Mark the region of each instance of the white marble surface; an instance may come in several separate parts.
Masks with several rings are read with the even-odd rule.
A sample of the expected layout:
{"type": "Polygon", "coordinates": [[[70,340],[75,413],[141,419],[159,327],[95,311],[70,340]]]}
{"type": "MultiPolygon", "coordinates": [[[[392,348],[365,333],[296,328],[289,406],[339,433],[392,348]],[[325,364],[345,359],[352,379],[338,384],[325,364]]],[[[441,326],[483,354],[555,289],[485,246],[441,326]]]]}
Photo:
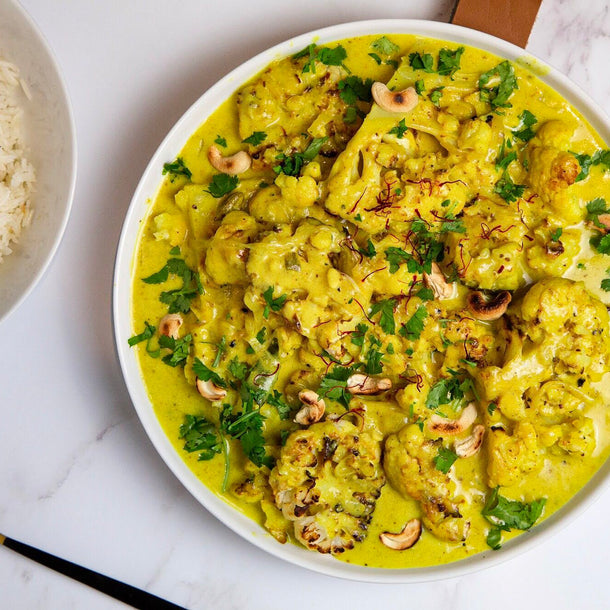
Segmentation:
{"type": "MultiPolygon", "coordinates": [[[[201,0],[75,1],[24,0],[24,5],[45,32],[62,65],[74,105],[79,147],[79,177],[72,216],[60,251],[42,282],[19,310],[0,326],[0,531],[191,608],[229,608],[276,609],[305,605],[321,608],[504,608],[610,608],[610,586],[606,575],[610,557],[610,534],[606,520],[610,493],[544,545],[498,567],[461,578],[432,584],[392,586],[350,583],[311,573],[277,560],[237,537],[209,514],[183,489],[151,447],[130,403],[114,352],[110,310],[113,258],[122,220],[142,170],[164,135],[196,97],[223,74],[257,52],[295,34],[334,23],[370,18],[405,17],[448,21],[452,0],[385,1],[345,0],[205,2],[201,0]]],[[[606,111],[610,111],[610,11],[607,0],[544,0],[528,48],[575,79],[606,111]]],[[[122,606],[106,597],[0,548],[0,609],[118,608],[122,606]]]]}

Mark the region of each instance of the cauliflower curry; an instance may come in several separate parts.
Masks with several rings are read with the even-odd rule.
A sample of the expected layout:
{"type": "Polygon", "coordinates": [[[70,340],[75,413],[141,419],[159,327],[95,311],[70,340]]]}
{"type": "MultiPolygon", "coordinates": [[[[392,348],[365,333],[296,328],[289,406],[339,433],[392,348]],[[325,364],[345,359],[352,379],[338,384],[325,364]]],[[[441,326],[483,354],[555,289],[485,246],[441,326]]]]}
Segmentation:
{"type": "Polygon", "coordinates": [[[209,488],[263,526],[280,543],[290,542],[364,566],[413,567],[450,562],[502,544],[553,513],[581,488],[606,458],[610,447],[608,398],[603,381],[609,370],[610,152],[577,111],[519,62],[508,62],[481,50],[409,35],[364,36],[306,49],[275,62],[233,94],[191,137],[176,159],[165,163],[163,184],[143,224],[134,261],[133,300],[134,344],[148,391],[161,424],[186,463],[209,488]]]}

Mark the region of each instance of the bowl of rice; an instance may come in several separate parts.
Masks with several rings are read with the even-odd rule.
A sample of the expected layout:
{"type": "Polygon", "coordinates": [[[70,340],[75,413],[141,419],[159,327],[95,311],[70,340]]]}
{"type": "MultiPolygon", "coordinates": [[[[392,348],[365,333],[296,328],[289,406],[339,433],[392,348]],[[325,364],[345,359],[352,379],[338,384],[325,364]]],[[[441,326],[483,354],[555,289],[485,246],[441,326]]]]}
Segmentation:
{"type": "Polygon", "coordinates": [[[67,223],[74,192],[76,173],[76,146],[74,122],[67,91],[56,60],[48,44],[30,17],[15,1],[0,2],[0,322],[20,304],[33,289],[48,267],[59,245],[67,223]]]}

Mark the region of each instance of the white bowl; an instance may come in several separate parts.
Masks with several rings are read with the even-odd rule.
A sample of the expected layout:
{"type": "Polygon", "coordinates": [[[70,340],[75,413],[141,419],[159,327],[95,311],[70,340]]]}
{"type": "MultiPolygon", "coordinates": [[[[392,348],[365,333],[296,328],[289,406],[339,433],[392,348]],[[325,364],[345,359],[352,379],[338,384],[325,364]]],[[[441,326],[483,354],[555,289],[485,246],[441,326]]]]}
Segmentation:
{"type": "MultiPolygon", "coordinates": [[[[115,267],[113,312],[118,355],[130,395],[145,429],[160,455],[188,490],[214,515],[247,540],[278,557],[315,571],[349,579],[374,582],[419,582],[457,576],[499,563],[531,547],[562,527],[600,495],[609,480],[610,461],[606,463],[587,485],[562,509],[533,529],[507,542],[500,551],[487,551],[454,563],[427,568],[391,569],[370,568],[348,564],[290,544],[281,545],[264,530],[211,492],[189,469],[168,440],[155,415],[142,380],[135,353],[128,346],[128,338],[132,335],[130,298],[133,255],[141,222],[149,208],[147,201],[154,198],[160,185],[163,164],[176,157],[190,136],[233,91],[275,59],[293,53],[314,41],[319,45],[357,35],[403,33],[426,36],[478,47],[512,60],[533,58],[520,48],[486,34],[451,24],[413,20],[377,20],[338,25],[306,34],[280,44],[260,54],[234,70],[201,96],[176,124],[161,144],[149,164],[135,192],[126,217],[119,243],[115,267]]],[[[560,73],[536,58],[535,65],[547,73],[541,78],[580,110],[606,142],[610,141],[610,124],[601,109],[583,92],[560,73]]]]}
{"type": "Polygon", "coordinates": [[[44,273],[57,249],[66,226],[73,198],[76,176],[76,145],[74,121],[66,88],[53,52],[37,27],[27,13],[14,0],[0,1],[0,57],[17,65],[22,79],[31,93],[31,101],[24,101],[24,127],[28,156],[34,166],[37,178],[32,203],[34,213],[31,224],[22,233],[18,244],[13,247],[13,253],[5,257],[0,265],[0,322],[16,308],[32,290],[44,273]]]}

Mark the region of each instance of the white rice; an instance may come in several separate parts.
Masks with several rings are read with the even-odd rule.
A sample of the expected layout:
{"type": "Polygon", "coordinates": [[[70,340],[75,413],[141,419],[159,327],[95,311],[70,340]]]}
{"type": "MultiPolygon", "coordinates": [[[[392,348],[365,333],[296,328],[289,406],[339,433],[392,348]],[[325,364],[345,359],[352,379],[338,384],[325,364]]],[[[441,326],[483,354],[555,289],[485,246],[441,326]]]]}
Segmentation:
{"type": "Polygon", "coordinates": [[[30,200],[35,180],[35,172],[29,161],[25,158],[22,137],[21,121],[23,113],[18,101],[21,83],[18,68],[14,65],[0,59],[0,264],[4,256],[12,252],[11,246],[17,243],[23,229],[30,223],[32,216],[30,200]]]}

